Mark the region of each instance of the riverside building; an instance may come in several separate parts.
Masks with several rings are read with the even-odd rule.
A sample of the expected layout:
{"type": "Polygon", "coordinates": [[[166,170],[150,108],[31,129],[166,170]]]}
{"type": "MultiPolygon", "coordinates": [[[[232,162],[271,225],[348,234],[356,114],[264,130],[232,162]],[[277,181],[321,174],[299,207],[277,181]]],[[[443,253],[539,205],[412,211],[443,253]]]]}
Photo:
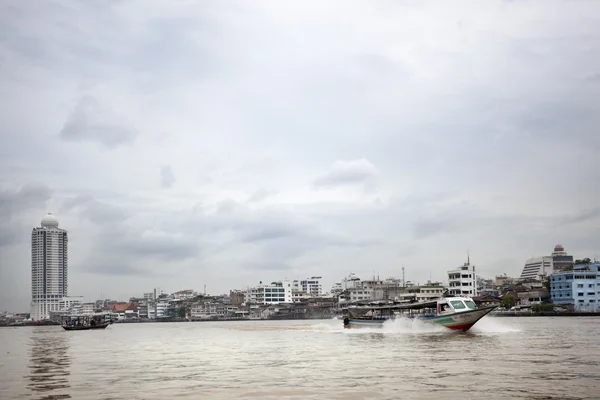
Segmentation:
{"type": "Polygon", "coordinates": [[[600,262],[595,262],[588,264],[578,264],[574,266],[572,271],[568,271],[553,273],[550,278],[550,284],[551,298],[553,303],[559,305],[573,305],[574,311],[600,312],[600,262]]]}
{"type": "Polygon", "coordinates": [[[448,290],[450,295],[457,296],[477,296],[477,287],[476,283],[477,281],[475,271],[475,266],[470,264],[470,258],[468,261],[458,268],[447,272],[448,274],[448,290]]]}

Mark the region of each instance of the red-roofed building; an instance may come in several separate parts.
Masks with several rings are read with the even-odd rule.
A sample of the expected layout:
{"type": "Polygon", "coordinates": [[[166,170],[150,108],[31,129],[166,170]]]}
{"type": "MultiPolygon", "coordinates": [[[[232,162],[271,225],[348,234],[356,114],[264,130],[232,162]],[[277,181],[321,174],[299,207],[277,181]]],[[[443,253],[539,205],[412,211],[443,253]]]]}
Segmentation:
{"type": "Polygon", "coordinates": [[[110,310],[112,314],[117,314],[119,320],[128,319],[135,319],[139,318],[139,312],[138,308],[136,304],[131,302],[129,303],[118,303],[111,305],[110,310]]]}

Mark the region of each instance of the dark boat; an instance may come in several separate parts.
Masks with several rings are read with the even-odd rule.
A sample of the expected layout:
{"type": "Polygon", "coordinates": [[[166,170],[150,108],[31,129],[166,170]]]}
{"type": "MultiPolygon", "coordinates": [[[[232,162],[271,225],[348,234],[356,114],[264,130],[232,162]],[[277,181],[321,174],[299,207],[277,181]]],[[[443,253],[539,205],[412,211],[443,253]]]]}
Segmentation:
{"type": "Polygon", "coordinates": [[[106,314],[89,314],[87,315],[66,315],[61,317],[61,324],[62,328],[69,331],[80,330],[101,329],[105,329],[113,320],[107,320],[106,314]]]}

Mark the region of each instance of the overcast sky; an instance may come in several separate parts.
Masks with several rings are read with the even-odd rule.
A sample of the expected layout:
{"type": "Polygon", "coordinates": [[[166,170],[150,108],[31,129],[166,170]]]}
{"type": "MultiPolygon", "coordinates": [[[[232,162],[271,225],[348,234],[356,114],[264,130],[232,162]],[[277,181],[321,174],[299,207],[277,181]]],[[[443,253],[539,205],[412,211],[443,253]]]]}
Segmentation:
{"type": "Polygon", "coordinates": [[[199,2],[177,1],[3,1],[0,7],[0,218],[0,310],[27,311],[30,299],[30,234],[47,212],[53,212],[69,234],[69,292],[93,300],[101,296],[125,300],[158,286],[169,292],[187,288],[219,293],[265,281],[323,275],[326,289],[352,271],[364,278],[400,276],[404,264],[408,281],[445,280],[447,271],[465,262],[467,250],[481,274],[491,277],[502,272],[518,277],[527,257],[549,254],[558,242],[577,258],[600,254],[600,6],[597,1],[294,1],[199,2]]]}

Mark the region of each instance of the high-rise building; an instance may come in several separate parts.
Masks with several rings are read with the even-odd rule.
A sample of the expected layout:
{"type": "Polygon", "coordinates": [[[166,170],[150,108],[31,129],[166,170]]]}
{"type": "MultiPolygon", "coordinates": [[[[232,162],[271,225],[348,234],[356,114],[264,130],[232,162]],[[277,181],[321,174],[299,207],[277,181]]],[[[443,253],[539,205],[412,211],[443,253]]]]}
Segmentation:
{"type": "Polygon", "coordinates": [[[51,311],[60,311],[62,299],[68,295],[68,240],[67,231],[59,228],[58,219],[50,213],[41,219],[41,226],[33,229],[31,238],[32,248],[31,258],[32,276],[32,286],[31,319],[36,320],[49,319],[51,311]]]}

